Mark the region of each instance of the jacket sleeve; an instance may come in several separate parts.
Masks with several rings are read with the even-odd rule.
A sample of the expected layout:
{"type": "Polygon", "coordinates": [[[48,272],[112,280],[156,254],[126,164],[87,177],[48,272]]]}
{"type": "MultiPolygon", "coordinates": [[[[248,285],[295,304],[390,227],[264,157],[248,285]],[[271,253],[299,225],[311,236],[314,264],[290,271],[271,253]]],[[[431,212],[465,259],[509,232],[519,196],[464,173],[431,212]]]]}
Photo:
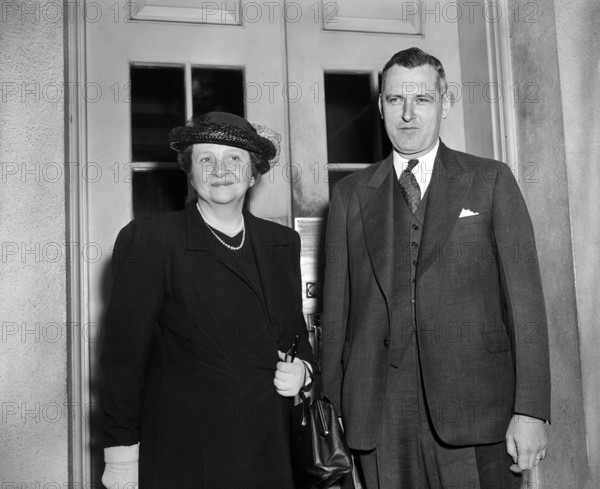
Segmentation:
{"type": "Polygon", "coordinates": [[[347,217],[346,208],[339,192],[339,186],[335,186],[331,199],[326,233],[325,250],[326,257],[324,287],[324,309],[322,325],[323,386],[325,394],[331,399],[337,410],[341,415],[341,395],[343,375],[343,368],[342,361],[347,325],[349,290],[348,270],[347,227],[346,223],[347,217]]]}
{"type": "Polygon", "coordinates": [[[515,401],[514,412],[550,421],[550,375],[547,321],[534,232],[526,205],[516,181],[507,165],[502,164],[497,174],[493,198],[493,229],[497,252],[498,264],[506,305],[507,326],[512,330],[516,379],[515,401]]]}
{"type": "Polygon", "coordinates": [[[145,226],[133,221],[118,234],[112,257],[113,286],[105,321],[104,339],[101,363],[105,376],[101,404],[103,412],[103,427],[106,447],[135,445],[139,441],[139,424],[141,405],[141,395],[144,384],[146,369],[151,350],[156,314],[162,303],[164,274],[157,230],[145,220],[145,226]]]}

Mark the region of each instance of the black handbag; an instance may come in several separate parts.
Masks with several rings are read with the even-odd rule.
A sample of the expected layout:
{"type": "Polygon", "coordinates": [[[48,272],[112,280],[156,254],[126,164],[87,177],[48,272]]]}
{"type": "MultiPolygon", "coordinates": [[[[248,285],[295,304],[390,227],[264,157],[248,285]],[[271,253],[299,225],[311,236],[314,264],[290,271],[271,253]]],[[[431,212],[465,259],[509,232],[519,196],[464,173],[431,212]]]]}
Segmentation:
{"type": "Polygon", "coordinates": [[[299,403],[294,406],[292,415],[291,442],[291,449],[294,483],[296,489],[325,489],[352,471],[352,461],[350,452],[333,405],[321,392],[314,381],[313,387],[309,393],[300,392],[299,403]]]}
{"type": "MultiPolygon", "coordinates": [[[[293,408],[291,419],[291,452],[294,483],[295,489],[325,489],[353,470],[352,458],[332,403],[323,395],[318,383],[313,381],[309,390],[301,389],[293,408]]],[[[285,361],[294,361],[300,335],[296,335],[295,339],[286,354],[285,361]]]]}
{"type": "MultiPolygon", "coordinates": [[[[325,489],[345,475],[352,471],[352,460],[349,449],[333,405],[323,394],[315,380],[307,393],[301,388],[292,412],[291,442],[292,462],[295,489],[325,489]]],[[[296,339],[286,354],[286,360],[294,361],[298,339],[296,335],[296,339]]]]}

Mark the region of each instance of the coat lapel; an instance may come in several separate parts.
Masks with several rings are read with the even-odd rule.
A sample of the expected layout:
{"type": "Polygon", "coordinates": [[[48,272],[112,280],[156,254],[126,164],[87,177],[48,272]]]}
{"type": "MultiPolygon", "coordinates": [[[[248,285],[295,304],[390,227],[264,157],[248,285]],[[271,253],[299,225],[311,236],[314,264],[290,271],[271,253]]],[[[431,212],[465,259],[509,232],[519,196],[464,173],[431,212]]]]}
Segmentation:
{"type": "Polygon", "coordinates": [[[212,254],[215,251],[213,245],[210,233],[199,213],[196,206],[196,201],[191,201],[186,203],[186,215],[187,237],[187,250],[199,250],[208,252],[212,254]]]}
{"type": "Polygon", "coordinates": [[[367,186],[362,188],[359,197],[361,209],[361,216],[367,250],[371,261],[375,276],[383,291],[389,304],[393,293],[393,283],[394,257],[393,250],[390,246],[394,243],[394,219],[393,188],[395,175],[392,154],[378,166],[367,186]]]}
{"type": "Polygon", "coordinates": [[[255,256],[262,289],[262,296],[264,297],[266,313],[270,321],[271,301],[271,292],[273,284],[273,271],[275,255],[273,247],[281,245],[290,245],[289,241],[283,240],[281,236],[272,232],[272,227],[263,225],[263,222],[248,212],[244,212],[248,234],[251,241],[255,256]]]}
{"type": "Polygon", "coordinates": [[[466,200],[467,194],[470,188],[472,176],[463,163],[457,158],[455,153],[440,142],[428,191],[428,197],[426,206],[423,233],[419,254],[416,274],[418,280],[443,250],[449,235],[454,227],[466,200]]]}
{"type": "MultiPolygon", "coordinates": [[[[240,278],[243,282],[247,284],[259,299],[267,312],[268,310],[264,297],[264,290],[257,290],[256,285],[244,272],[238,264],[236,258],[230,255],[237,252],[225,248],[222,244],[218,243],[204,222],[197,210],[195,202],[187,203],[186,209],[187,231],[187,249],[204,252],[225,266],[240,278]]],[[[256,241],[261,231],[256,229],[254,216],[245,212],[246,240],[250,239],[256,257],[259,274],[264,289],[266,274],[270,278],[270,270],[271,264],[269,260],[264,260],[264,254],[271,254],[271,249],[260,248],[263,244],[256,241]],[[261,266],[266,265],[269,270],[261,271],[261,266]]],[[[243,253],[251,253],[251,249],[244,249],[243,253]]]]}

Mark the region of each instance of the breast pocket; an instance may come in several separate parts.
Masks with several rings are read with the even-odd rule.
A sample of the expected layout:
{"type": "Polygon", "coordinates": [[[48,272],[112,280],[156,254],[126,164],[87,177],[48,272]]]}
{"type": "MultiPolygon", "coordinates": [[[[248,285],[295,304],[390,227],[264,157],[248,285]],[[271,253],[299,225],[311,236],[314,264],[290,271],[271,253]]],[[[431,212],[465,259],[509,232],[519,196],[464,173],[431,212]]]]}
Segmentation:
{"type": "Polygon", "coordinates": [[[458,218],[457,225],[462,226],[471,226],[480,224],[485,221],[488,217],[486,212],[482,212],[475,215],[471,215],[458,218]]]}

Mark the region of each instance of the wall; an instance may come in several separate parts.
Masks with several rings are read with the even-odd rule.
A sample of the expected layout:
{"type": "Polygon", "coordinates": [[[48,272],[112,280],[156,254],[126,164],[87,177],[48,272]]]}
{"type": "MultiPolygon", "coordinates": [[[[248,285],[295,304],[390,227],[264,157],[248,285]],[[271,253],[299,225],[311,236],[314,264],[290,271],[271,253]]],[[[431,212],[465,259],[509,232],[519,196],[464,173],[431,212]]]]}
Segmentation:
{"type": "MultiPolygon", "coordinates": [[[[569,206],[575,190],[566,186],[570,154],[565,160],[565,144],[572,137],[563,132],[569,113],[562,114],[561,90],[569,90],[560,76],[558,51],[562,53],[562,38],[558,37],[558,50],[553,2],[509,2],[508,14],[512,16],[511,27],[511,46],[513,77],[518,86],[516,105],[518,150],[521,187],[527,201],[535,228],[549,323],[550,353],[552,380],[552,422],[548,457],[540,466],[539,477],[542,488],[583,488],[588,478],[586,447],[583,441],[586,437],[583,412],[578,323],[575,295],[575,282],[569,206]]],[[[582,104],[589,102],[577,94],[582,104]]]]}
{"type": "Polygon", "coordinates": [[[600,326],[600,282],[598,275],[600,268],[600,196],[600,101],[598,97],[600,90],[600,4],[595,0],[555,1],[559,64],[562,96],[561,101],[564,124],[565,156],[569,196],[571,227],[575,267],[577,308],[581,350],[585,417],[587,428],[587,440],[591,478],[586,487],[590,489],[600,487],[600,421],[598,417],[600,402],[600,384],[597,379],[600,368],[600,326]]]}
{"type": "Polygon", "coordinates": [[[60,2],[2,2],[0,21],[0,207],[0,238],[2,249],[0,264],[0,322],[2,330],[0,340],[0,480],[3,489],[27,487],[62,487],[68,480],[67,350],[66,305],[65,185],[64,180],[63,29],[60,2]]]}

